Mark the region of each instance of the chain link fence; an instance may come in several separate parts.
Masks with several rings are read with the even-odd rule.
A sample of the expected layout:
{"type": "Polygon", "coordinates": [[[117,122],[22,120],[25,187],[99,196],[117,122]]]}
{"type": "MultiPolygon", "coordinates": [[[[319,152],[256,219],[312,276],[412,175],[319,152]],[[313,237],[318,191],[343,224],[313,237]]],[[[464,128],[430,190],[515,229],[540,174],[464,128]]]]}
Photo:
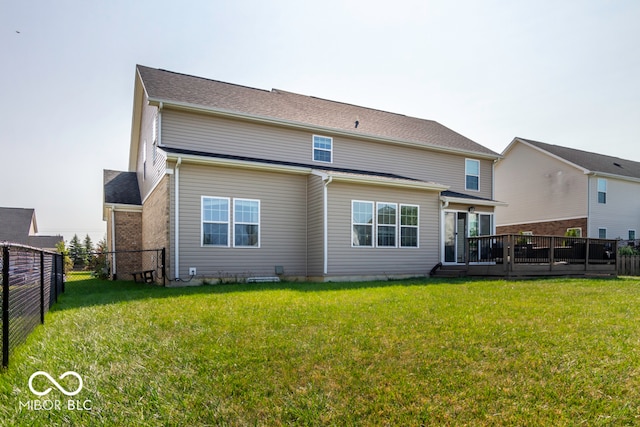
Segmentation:
{"type": "Polygon", "coordinates": [[[15,244],[1,243],[0,265],[2,273],[0,279],[0,329],[2,353],[2,366],[7,368],[11,351],[18,345],[24,342],[31,331],[39,324],[44,322],[45,315],[64,290],[64,278],[63,255],[31,247],[15,244]]]}

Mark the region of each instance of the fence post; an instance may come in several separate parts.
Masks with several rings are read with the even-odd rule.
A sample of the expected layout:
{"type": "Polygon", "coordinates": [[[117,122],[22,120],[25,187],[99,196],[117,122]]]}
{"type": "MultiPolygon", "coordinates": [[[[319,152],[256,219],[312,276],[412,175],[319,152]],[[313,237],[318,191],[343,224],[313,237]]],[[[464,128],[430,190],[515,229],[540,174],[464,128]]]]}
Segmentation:
{"type": "Polygon", "coordinates": [[[2,293],[3,291],[2,308],[2,366],[7,368],[9,361],[9,287],[9,267],[10,259],[8,246],[3,246],[3,259],[2,270],[3,280],[2,284],[3,286],[2,293]]]}
{"type": "Polygon", "coordinates": [[[166,286],[166,248],[163,247],[162,249],[161,256],[162,267],[161,268],[163,279],[163,286],[166,286]]]}
{"type": "Polygon", "coordinates": [[[45,309],[44,308],[45,301],[44,300],[44,286],[45,282],[44,269],[44,252],[40,250],[40,316],[41,324],[44,324],[45,309]]]}

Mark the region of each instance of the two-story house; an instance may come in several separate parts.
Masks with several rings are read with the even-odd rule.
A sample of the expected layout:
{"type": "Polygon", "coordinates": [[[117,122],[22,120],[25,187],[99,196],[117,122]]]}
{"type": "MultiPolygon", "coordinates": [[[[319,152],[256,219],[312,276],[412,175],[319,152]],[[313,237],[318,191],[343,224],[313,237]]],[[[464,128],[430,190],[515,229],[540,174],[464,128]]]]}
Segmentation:
{"type": "Polygon", "coordinates": [[[530,233],[542,235],[563,235],[572,230],[575,235],[592,238],[635,239],[640,228],[640,163],[615,157],[519,138],[515,138],[502,153],[503,157],[495,166],[496,182],[495,187],[496,197],[509,203],[507,207],[497,207],[496,214],[498,233],[530,233]]]}
{"type": "Polygon", "coordinates": [[[464,236],[495,232],[493,185],[493,166],[500,155],[433,121],[277,90],[262,90],[138,65],[136,71],[129,167],[127,172],[105,171],[104,219],[108,222],[108,243],[111,249],[125,250],[125,236],[141,248],[167,247],[168,276],[172,279],[195,277],[201,279],[282,275],[289,278],[324,280],[420,276],[427,274],[435,264],[464,262],[464,236]],[[120,230],[139,230],[135,236],[120,230]]]}

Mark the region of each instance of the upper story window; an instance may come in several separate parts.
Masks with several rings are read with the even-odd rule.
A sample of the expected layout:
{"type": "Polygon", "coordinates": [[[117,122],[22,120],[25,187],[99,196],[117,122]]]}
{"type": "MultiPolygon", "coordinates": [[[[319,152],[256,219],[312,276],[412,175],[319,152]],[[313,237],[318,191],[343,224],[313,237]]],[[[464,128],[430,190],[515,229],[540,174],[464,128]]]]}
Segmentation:
{"type": "Polygon", "coordinates": [[[607,237],[607,229],[605,228],[599,228],[598,231],[598,237],[601,239],[606,239],[607,237]]]}
{"type": "Polygon", "coordinates": [[[636,231],[634,230],[628,230],[628,240],[635,240],[636,238],[636,231]]]}
{"type": "Polygon", "coordinates": [[[466,159],[465,164],[465,190],[479,191],[480,165],[479,160],[470,159],[466,159]]]}
{"type": "Polygon", "coordinates": [[[332,163],[332,151],[333,141],[331,137],[327,137],[315,135],[313,137],[313,160],[316,161],[323,162],[332,163]]]}
{"type": "Polygon", "coordinates": [[[598,178],[597,181],[598,203],[602,204],[606,204],[607,196],[607,180],[602,178],[598,178]]]}

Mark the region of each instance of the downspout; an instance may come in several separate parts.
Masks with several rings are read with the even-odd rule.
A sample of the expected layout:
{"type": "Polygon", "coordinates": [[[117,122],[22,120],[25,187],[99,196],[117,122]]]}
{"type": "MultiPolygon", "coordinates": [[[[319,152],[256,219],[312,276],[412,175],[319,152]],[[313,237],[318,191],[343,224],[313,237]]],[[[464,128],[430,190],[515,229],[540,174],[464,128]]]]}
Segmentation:
{"type": "Polygon", "coordinates": [[[115,206],[112,206],[111,211],[111,235],[112,249],[111,247],[112,255],[112,278],[115,279],[117,274],[116,265],[116,253],[115,230],[115,206]]]}
{"type": "Polygon", "coordinates": [[[175,212],[174,216],[175,228],[174,236],[175,234],[174,250],[175,258],[174,277],[179,277],[179,259],[180,261],[179,252],[179,213],[180,209],[179,196],[179,190],[180,166],[183,158],[179,157],[175,169],[175,196],[175,212]]]}
{"type": "Polygon", "coordinates": [[[324,181],[323,192],[323,250],[323,274],[326,276],[328,273],[328,191],[327,187],[332,181],[332,176],[328,176],[324,181]]]}
{"type": "Polygon", "coordinates": [[[158,110],[157,134],[157,146],[160,147],[162,146],[162,114],[163,104],[164,103],[160,102],[158,110]]]}

